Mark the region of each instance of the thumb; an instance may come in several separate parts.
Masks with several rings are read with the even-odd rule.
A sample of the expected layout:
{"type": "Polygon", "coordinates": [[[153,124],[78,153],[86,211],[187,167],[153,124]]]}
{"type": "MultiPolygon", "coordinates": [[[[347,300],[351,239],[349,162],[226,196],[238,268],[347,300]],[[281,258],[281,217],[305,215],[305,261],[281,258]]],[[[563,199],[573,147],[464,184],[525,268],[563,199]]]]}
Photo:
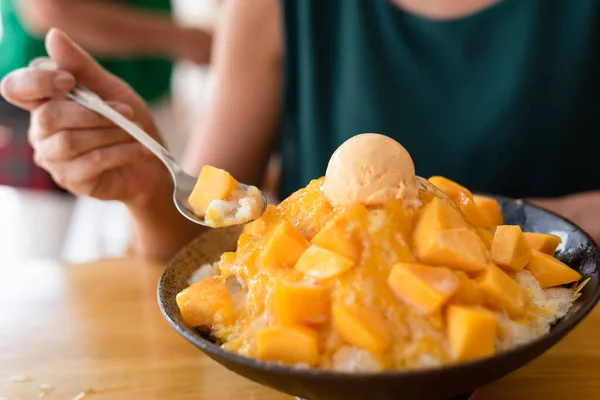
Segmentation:
{"type": "Polygon", "coordinates": [[[61,70],[67,71],[73,74],[78,82],[96,93],[105,100],[128,101],[133,95],[133,90],[124,82],[104,69],[93,57],[78,45],[64,32],[55,28],[53,28],[47,33],[45,43],[48,54],[58,65],[61,70]]]}

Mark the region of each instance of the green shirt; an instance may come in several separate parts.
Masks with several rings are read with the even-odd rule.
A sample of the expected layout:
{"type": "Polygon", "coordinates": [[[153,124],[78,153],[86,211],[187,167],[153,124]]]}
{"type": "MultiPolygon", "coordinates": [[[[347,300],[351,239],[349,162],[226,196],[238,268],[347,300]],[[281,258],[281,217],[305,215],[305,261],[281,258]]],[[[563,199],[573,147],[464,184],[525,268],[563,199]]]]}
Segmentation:
{"type": "MultiPolygon", "coordinates": [[[[34,58],[46,55],[43,39],[34,37],[27,33],[18,17],[16,7],[17,0],[0,0],[1,27],[0,52],[0,78],[15,69],[26,66],[34,58]]],[[[172,63],[168,60],[160,58],[121,58],[110,60],[98,60],[104,67],[130,84],[142,98],[150,102],[157,100],[167,95],[169,91],[172,67],[172,63]]],[[[122,3],[149,9],[171,13],[171,0],[118,0],[122,3]]]]}
{"type": "Polygon", "coordinates": [[[471,16],[449,21],[433,21],[404,11],[385,0],[283,0],[285,41],[284,109],[282,114],[281,141],[283,160],[282,196],[286,196],[313,178],[324,175],[329,158],[338,145],[355,134],[366,132],[382,133],[394,138],[404,145],[413,157],[418,175],[426,177],[439,174],[455,180],[474,190],[516,197],[553,196],[600,188],[600,84],[600,0],[505,0],[471,16]]]}

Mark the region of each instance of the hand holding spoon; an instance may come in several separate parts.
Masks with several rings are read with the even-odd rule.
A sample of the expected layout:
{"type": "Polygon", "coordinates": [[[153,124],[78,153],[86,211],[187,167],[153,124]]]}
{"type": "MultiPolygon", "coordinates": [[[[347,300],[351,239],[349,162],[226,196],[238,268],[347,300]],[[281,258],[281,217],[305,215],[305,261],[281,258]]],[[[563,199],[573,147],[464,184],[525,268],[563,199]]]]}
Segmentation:
{"type": "MultiPolygon", "coordinates": [[[[188,203],[188,199],[198,179],[187,174],[164,147],[138,126],[108,105],[95,93],[79,85],[78,85],[67,97],[78,104],[103,116],[114,123],[128,133],[158,157],[170,172],[174,183],[173,201],[179,212],[189,220],[200,225],[212,227],[192,210],[188,203]]],[[[41,57],[35,59],[30,63],[30,67],[51,70],[58,70],[57,64],[49,58],[41,57]]],[[[248,190],[249,185],[239,183],[239,190],[248,190]]],[[[262,196],[263,205],[261,215],[266,208],[267,202],[263,194],[262,196]]]]}

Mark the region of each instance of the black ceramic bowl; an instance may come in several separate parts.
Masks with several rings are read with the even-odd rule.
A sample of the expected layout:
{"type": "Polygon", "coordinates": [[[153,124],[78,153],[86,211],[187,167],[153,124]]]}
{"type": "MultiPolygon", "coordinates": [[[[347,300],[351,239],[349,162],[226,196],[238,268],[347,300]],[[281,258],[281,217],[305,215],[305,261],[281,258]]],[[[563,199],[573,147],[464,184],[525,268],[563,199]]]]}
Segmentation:
{"type": "Polygon", "coordinates": [[[588,314],[599,300],[600,290],[599,250],[590,237],[573,224],[559,216],[517,201],[497,197],[503,210],[506,224],[520,225],[524,231],[559,234],[564,240],[557,253],[558,258],[591,279],[568,314],[555,325],[549,333],[527,344],[492,357],[469,363],[429,370],[359,374],[314,370],[303,370],[259,361],[239,356],[223,350],[197,331],[184,324],[175,301],[176,294],[187,286],[188,279],[200,265],[217,260],[222,252],[234,250],[239,230],[213,230],[199,238],[184,249],[168,264],[159,283],[158,292],[160,307],[166,319],[176,331],[210,357],[232,371],[249,379],[288,394],[312,400],[415,399],[431,400],[457,398],[469,393],[480,387],[500,378],[532,361],[558,342],[588,314]]]}

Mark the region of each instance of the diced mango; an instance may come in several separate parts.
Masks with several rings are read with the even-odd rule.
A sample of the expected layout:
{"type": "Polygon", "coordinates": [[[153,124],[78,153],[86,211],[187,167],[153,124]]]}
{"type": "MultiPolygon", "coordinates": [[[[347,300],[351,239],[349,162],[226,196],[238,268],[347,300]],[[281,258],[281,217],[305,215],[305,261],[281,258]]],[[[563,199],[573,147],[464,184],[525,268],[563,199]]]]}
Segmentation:
{"type": "Polygon", "coordinates": [[[183,319],[189,326],[207,326],[211,327],[215,324],[230,322],[234,314],[234,310],[231,299],[226,286],[221,280],[215,277],[208,277],[190,286],[177,294],[176,301],[181,313],[183,319]]]}
{"type": "Polygon", "coordinates": [[[473,225],[477,227],[481,227],[486,228],[492,226],[491,220],[487,213],[476,204],[472,198],[461,192],[458,195],[458,205],[465,217],[468,222],[473,225]]]}
{"type": "Polygon", "coordinates": [[[427,264],[445,266],[454,269],[466,271],[479,271],[485,269],[488,263],[485,253],[485,246],[482,240],[475,232],[468,228],[459,228],[455,229],[444,230],[436,232],[432,231],[429,235],[415,236],[415,250],[420,261],[427,264]]]}
{"type": "Polygon", "coordinates": [[[330,301],[329,292],[324,288],[316,286],[298,285],[280,285],[275,289],[274,300],[275,317],[278,325],[301,325],[306,324],[311,325],[325,323],[330,314],[330,301]]]}
{"type": "Polygon", "coordinates": [[[459,200],[459,196],[461,193],[465,195],[470,198],[474,198],[472,194],[468,189],[461,185],[447,178],[440,176],[433,176],[428,179],[428,181],[442,191],[456,203],[458,204],[459,200]]]}
{"type": "Polygon", "coordinates": [[[447,229],[467,227],[467,224],[459,210],[454,205],[447,201],[436,197],[423,207],[414,231],[415,240],[421,240],[423,236],[428,236],[437,231],[447,229]]]}
{"type": "Polygon", "coordinates": [[[532,250],[532,255],[530,260],[526,267],[538,281],[542,288],[557,286],[574,282],[579,280],[583,277],[579,272],[571,268],[552,256],[536,250],[532,250]]]}
{"type": "Polygon", "coordinates": [[[333,208],[324,195],[322,189],[322,185],[323,179],[317,179],[311,181],[306,187],[297,191],[281,202],[278,208],[281,213],[288,216],[294,220],[298,228],[305,237],[310,240],[320,231],[328,220],[335,215],[333,208]]]}
{"type": "Polygon", "coordinates": [[[491,253],[493,261],[500,266],[513,271],[520,271],[527,263],[531,256],[531,250],[523,233],[520,227],[515,225],[501,225],[496,228],[491,248],[491,253]]]}
{"type": "Polygon", "coordinates": [[[272,204],[268,204],[261,218],[255,220],[251,222],[244,225],[243,232],[249,235],[254,236],[262,236],[266,234],[268,226],[268,221],[276,211],[276,206],[272,204]]]}
{"type": "Polygon", "coordinates": [[[237,244],[237,248],[239,249],[244,247],[245,246],[250,242],[251,236],[248,234],[244,232],[242,232],[238,238],[237,244]]]}
{"type": "Polygon", "coordinates": [[[477,228],[480,237],[488,250],[490,249],[493,241],[494,235],[490,230],[483,228],[477,228]]]}
{"type": "Polygon", "coordinates": [[[353,267],[355,263],[353,260],[316,245],[311,245],[301,256],[295,266],[296,270],[310,277],[320,279],[328,279],[340,275],[353,267]]]}
{"type": "Polygon", "coordinates": [[[193,211],[199,216],[204,217],[209,204],[214,200],[225,200],[230,196],[233,190],[237,189],[239,183],[226,171],[213,167],[209,165],[205,165],[202,169],[195,185],[188,199],[188,202],[193,211]]]}
{"type": "Polygon", "coordinates": [[[334,326],[343,340],[357,347],[377,353],[385,351],[390,346],[392,339],[392,334],[389,326],[383,315],[377,310],[354,304],[355,305],[337,305],[333,307],[334,326]]]}
{"type": "Polygon", "coordinates": [[[235,261],[237,257],[237,253],[235,252],[223,252],[220,258],[220,261],[221,265],[230,265],[235,261]]]}
{"type": "Polygon", "coordinates": [[[419,264],[409,263],[399,263],[394,266],[388,277],[388,285],[398,298],[405,302],[422,310],[427,313],[433,313],[439,310],[457,290],[459,286],[459,279],[450,269],[443,267],[432,267],[419,264]]]}
{"type": "Polygon", "coordinates": [[[331,251],[348,258],[355,260],[360,256],[361,246],[357,230],[353,221],[361,216],[366,217],[367,211],[366,207],[362,204],[354,206],[346,212],[337,215],[326,223],[324,227],[312,238],[311,243],[331,251]]]}
{"type": "Polygon", "coordinates": [[[283,266],[288,265],[293,266],[304,252],[309,246],[308,242],[299,231],[294,228],[287,220],[281,220],[277,226],[273,228],[273,230],[261,253],[260,260],[261,267],[265,268],[273,266],[283,266]]]}
{"type": "Polygon", "coordinates": [[[495,353],[495,344],[497,324],[497,318],[491,311],[477,307],[470,307],[454,305],[449,305],[447,312],[447,333],[450,347],[456,361],[466,362],[490,356],[495,353]]]}
{"type": "Polygon", "coordinates": [[[484,211],[488,216],[491,222],[495,226],[503,224],[503,215],[499,206],[498,202],[494,199],[489,197],[478,195],[474,195],[473,199],[476,205],[484,211]]]}
{"type": "Polygon", "coordinates": [[[554,255],[558,246],[562,243],[562,239],[559,237],[551,234],[537,233],[525,232],[524,234],[527,241],[529,245],[532,250],[536,250],[549,255],[554,255]]]}
{"type": "Polygon", "coordinates": [[[480,305],[483,301],[483,294],[478,285],[476,281],[472,279],[465,273],[461,271],[456,271],[455,273],[459,281],[459,286],[451,300],[452,303],[467,305],[480,305]]]}
{"type": "Polygon", "coordinates": [[[281,362],[289,364],[306,364],[310,366],[315,366],[319,360],[319,354],[318,333],[310,328],[299,326],[276,326],[263,329],[257,333],[256,341],[257,355],[259,359],[267,361],[281,362]]]}
{"type": "Polygon", "coordinates": [[[497,266],[490,264],[482,274],[475,279],[479,288],[482,292],[484,297],[484,301],[491,307],[498,310],[503,310],[513,317],[519,317],[523,314],[526,304],[526,297],[524,289],[514,280],[497,266]]]}

